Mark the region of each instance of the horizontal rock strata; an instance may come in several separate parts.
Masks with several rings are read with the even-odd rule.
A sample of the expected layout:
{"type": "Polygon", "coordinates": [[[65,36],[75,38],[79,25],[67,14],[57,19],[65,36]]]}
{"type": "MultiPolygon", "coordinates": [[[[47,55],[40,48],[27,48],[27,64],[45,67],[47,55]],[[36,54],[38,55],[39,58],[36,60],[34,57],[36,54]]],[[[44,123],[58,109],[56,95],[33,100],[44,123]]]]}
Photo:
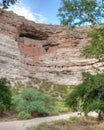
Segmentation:
{"type": "Polygon", "coordinates": [[[92,68],[99,66],[99,67],[103,64],[94,59],[86,59],[85,57],[81,56],[81,51],[82,47],[88,44],[88,38],[86,33],[82,33],[82,29],[83,30],[89,31],[89,28],[77,28],[72,31],[72,30],[66,27],[56,26],[50,25],[38,24],[34,22],[26,20],[24,17],[18,16],[12,12],[8,12],[6,11],[0,10],[0,77],[6,77],[12,80],[19,80],[24,81],[29,79],[29,77],[35,77],[49,80],[50,81],[60,84],[73,85],[78,84],[82,82],[82,72],[84,71],[88,71],[94,74],[94,70],[92,68]]]}

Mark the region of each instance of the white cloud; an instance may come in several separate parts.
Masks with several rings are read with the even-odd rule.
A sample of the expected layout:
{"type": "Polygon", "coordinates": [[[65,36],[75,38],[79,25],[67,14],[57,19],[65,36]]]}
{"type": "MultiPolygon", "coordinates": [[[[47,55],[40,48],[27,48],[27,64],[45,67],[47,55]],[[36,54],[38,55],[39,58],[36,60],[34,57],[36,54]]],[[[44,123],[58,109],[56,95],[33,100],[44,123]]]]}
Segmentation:
{"type": "Polygon", "coordinates": [[[30,7],[28,7],[21,3],[19,3],[17,4],[12,6],[7,10],[11,10],[15,13],[21,16],[23,16],[27,19],[34,21],[38,23],[47,23],[47,18],[42,15],[38,13],[34,12],[31,11],[30,7]]]}

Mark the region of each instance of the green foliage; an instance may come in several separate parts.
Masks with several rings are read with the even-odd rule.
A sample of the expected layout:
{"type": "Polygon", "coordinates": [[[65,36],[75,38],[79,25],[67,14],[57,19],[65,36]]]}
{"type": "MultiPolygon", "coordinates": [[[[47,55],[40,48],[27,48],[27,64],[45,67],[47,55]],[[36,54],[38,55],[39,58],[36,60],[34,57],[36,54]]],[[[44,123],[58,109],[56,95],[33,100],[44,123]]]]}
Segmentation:
{"type": "Polygon", "coordinates": [[[54,110],[50,112],[52,113],[49,114],[54,115],[56,115],[60,113],[68,111],[69,108],[65,105],[65,103],[64,98],[65,98],[67,93],[69,89],[70,88],[66,85],[63,85],[55,84],[44,79],[33,78],[30,83],[29,81],[26,85],[27,86],[25,86],[20,82],[16,83],[14,87],[12,87],[12,94],[14,95],[18,95],[23,87],[30,86],[28,87],[31,88],[35,88],[36,85],[36,90],[40,91],[40,92],[48,94],[54,98],[52,102],[52,106],[54,106],[54,110]]]}
{"type": "Polygon", "coordinates": [[[32,118],[30,113],[28,113],[24,111],[22,113],[21,111],[18,115],[18,118],[23,120],[26,119],[31,119],[32,118]]]}
{"type": "Polygon", "coordinates": [[[73,116],[72,115],[69,119],[70,122],[76,122],[78,118],[79,117],[73,116]]]}
{"type": "Polygon", "coordinates": [[[84,73],[83,76],[84,74],[84,79],[83,83],[73,88],[73,89],[68,95],[66,99],[66,104],[72,108],[72,109],[76,110],[80,110],[85,112],[85,114],[86,114],[91,111],[95,111],[99,113],[99,118],[103,117],[104,113],[104,73],[102,74],[92,75],[88,73],[84,73]]]}
{"type": "Polygon", "coordinates": [[[66,125],[67,124],[67,120],[63,119],[58,120],[52,122],[54,123],[52,124],[57,125],[66,125]]]}
{"type": "Polygon", "coordinates": [[[32,83],[33,81],[35,85],[38,85],[38,90],[40,90],[42,92],[50,94],[54,97],[65,97],[67,92],[68,92],[68,88],[69,89],[67,85],[57,84],[52,83],[54,82],[50,82],[44,79],[33,78],[32,81],[32,83]]]}
{"type": "Polygon", "coordinates": [[[36,84],[36,88],[38,85],[38,90],[44,93],[48,93],[49,94],[53,97],[54,97],[55,100],[53,104],[55,110],[53,111],[52,111],[51,115],[56,115],[63,112],[67,112],[69,109],[65,104],[65,100],[64,100],[68,92],[69,88],[67,85],[54,84],[53,82],[50,82],[44,79],[33,78],[32,81],[34,83],[34,87],[36,84]]]}
{"type": "Polygon", "coordinates": [[[11,94],[9,81],[8,83],[7,79],[3,78],[1,78],[0,81],[0,113],[1,113],[6,110],[9,110],[11,106],[11,97],[12,95],[11,94]]]}
{"type": "Polygon", "coordinates": [[[37,112],[41,114],[47,114],[51,113],[52,110],[53,112],[52,102],[54,102],[54,99],[50,96],[46,94],[44,94],[34,89],[30,88],[23,88],[20,93],[20,94],[13,96],[13,104],[16,105],[16,110],[19,112],[26,112],[30,114],[30,113],[37,112]]]}
{"type": "Polygon", "coordinates": [[[103,53],[104,55],[104,26],[99,27],[101,28],[96,29],[96,28],[89,33],[89,36],[91,40],[90,41],[91,44],[83,48],[82,53],[84,55],[87,57],[95,57],[101,59],[99,58],[104,58],[104,56],[102,57],[101,57],[103,53]]]}
{"type": "Polygon", "coordinates": [[[57,113],[65,112],[69,111],[69,109],[66,105],[64,100],[62,99],[57,99],[55,102],[56,105],[54,106],[56,111],[57,111],[57,113]]]}
{"type": "Polygon", "coordinates": [[[90,24],[102,23],[101,22],[104,16],[104,12],[103,5],[104,5],[103,1],[93,0],[62,0],[62,7],[59,8],[58,12],[58,16],[60,19],[62,25],[71,26],[71,27],[74,26],[79,25],[77,26],[84,24],[84,25],[89,23],[90,24]]]}
{"type": "Polygon", "coordinates": [[[3,9],[7,9],[10,5],[10,4],[14,5],[18,0],[2,0],[2,3],[0,3],[3,7],[3,9]]]}

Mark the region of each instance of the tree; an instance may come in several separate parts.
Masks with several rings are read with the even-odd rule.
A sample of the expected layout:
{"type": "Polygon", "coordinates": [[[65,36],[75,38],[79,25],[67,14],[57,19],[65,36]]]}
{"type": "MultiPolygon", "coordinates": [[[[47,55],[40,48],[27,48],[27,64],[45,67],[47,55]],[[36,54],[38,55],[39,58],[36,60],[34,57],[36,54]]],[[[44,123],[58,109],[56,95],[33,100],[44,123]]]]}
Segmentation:
{"type": "Polygon", "coordinates": [[[61,6],[58,10],[58,16],[60,19],[62,25],[70,26],[74,26],[79,25],[77,26],[84,25],[93,24],[93,25],[98,23],[98,24],[102,22],[104,20],[102,20],[104,16],[104,1],[102,0],[103,1],[93,0],[62,0],[62,8],[61,6]]]}
{"type": "Polygon", "coordinates": [[[1,4],[3,8],[4,9],[8,8],[10,5],[10,4],[14,5],[18,0],[2,0],[2,3],[1,4]]]}
{"type": "Polygon", "coordinates": [[[83,46],[82,53],[82,54],[88,58],[94,58],[92,57],[99,59],[100,62],[101,60],[103,65],[104,57],[104,26],[102,26],[98,28],[95,28],[91,31],[90,31],[88,35],[90,39],[90,41],[89,39],[90,44],[84,47],[83,46]]]}
{"type": "Polygon", "coordinates": [[[0,81],[0,113],[1,113],[6,110],[9,110],[11,106],[11,97],[12,95],[11,94],[9,81],[8,83],[7,79],[3,78],[1,78],[0,81]]]}
{"type": "Polygon", "coordinates": [[[98,113],[99,117],[99,119],[104,119],[104,73],[102,74],[92,75],[88,73],[84,73],[84,79],[83,83],[79,85],[74,87],[74,88],[68,95],[66,99],[66,104],[74,110],[79,110],[85,112],[86,116],[88,112],[92,111],[96,111],[98,113]]]}

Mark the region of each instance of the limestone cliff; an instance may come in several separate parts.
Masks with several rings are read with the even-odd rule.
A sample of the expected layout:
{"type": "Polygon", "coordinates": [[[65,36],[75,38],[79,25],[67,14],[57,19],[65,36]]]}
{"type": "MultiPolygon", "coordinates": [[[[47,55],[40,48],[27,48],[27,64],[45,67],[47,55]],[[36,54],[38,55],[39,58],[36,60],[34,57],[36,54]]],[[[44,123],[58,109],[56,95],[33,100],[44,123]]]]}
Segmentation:
{"type": "Polygon", "coordinates": [[[0,10],[0,77],[6,77],[10,79],[11,80],[26,80],[30,77],[36,77],[49,80],[50,81],[61,84],[72,85],[80,83],[82,80],[82,74],[80,74],[84,71],[88,71],[92,72],[92,67],[100,66],[101,64],[95,59],[87,59],[84,57],[82,57],[80,52],[83,46],[87,45],[88,43],[88,39],[87,34],[82,31],[83,29],[87,31],[88,28],[77,28],[73,30],[73,31],[66,27],[56,26],[50,25],[38,24],[34,22],[26,20],[24,17],[18,16],[12,12],[9,12],[0,10]]]}

